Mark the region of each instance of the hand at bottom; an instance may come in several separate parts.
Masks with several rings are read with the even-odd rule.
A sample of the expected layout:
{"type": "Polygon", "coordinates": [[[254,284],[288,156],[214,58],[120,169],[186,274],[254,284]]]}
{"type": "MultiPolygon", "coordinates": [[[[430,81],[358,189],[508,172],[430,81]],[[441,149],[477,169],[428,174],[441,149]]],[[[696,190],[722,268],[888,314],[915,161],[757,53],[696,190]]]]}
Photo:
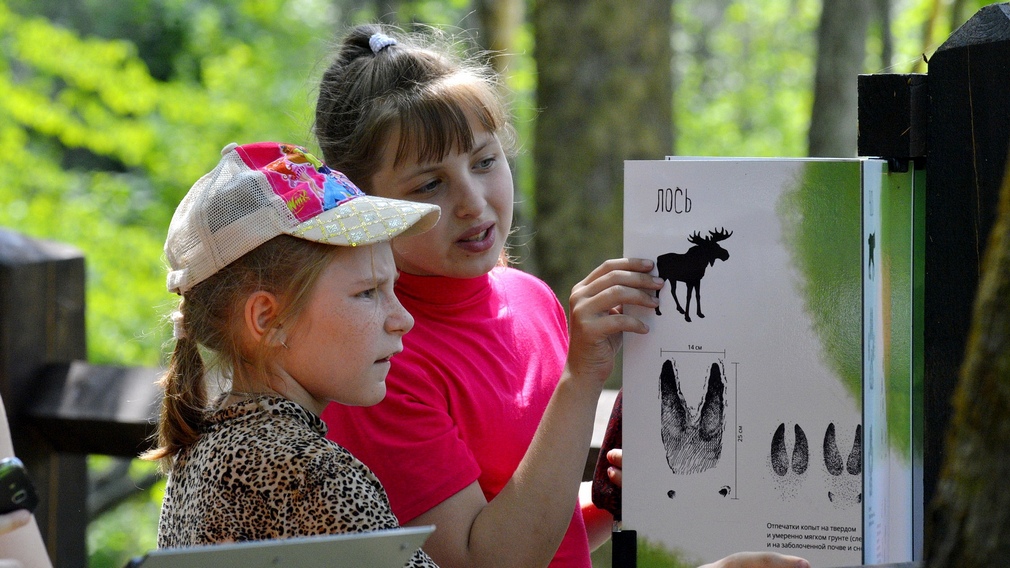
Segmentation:
{"type": "Polygon", "coordinates": [[[4,514],[0,514],[0,534],[4,534],[25,525],[31,520],[32,516],[29,511],[23,509],[4,514]]]}
{"type": "Polygon", "coordinates": [[[704,565],[698,568],[810,568],[809,562],[799,557],[782,555],[777,553],[765,552],[742,552],[733,554],[715,562],[704,565]]]}

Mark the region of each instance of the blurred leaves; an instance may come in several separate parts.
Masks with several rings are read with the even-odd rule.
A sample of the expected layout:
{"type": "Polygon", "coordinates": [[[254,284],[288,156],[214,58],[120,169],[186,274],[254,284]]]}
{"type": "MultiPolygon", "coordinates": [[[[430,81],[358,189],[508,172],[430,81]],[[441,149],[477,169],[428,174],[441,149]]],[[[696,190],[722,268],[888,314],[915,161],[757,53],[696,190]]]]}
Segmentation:
{"type": "MultiPolygon", "coordinates": [[[[215,164],[221,148],[229,142],[268,139],[310,144],[312,74],[326,53],[324,45],[331,37],[332,8],[329,2],[306,0],[295,2],[183,2],[164,0],[155,3],[173,18],[183,18],[173,36],[181,41],[155,52],[175,63],[164,80],[156,79],[132,40],[85,35],[43,16],[13,11],[9,2],[0,2],[0,140],[5,150],[0,157],[0,225],[33,236],[71,243],[84,252],[88,268],[87,327],[90,360],[97,363],[157,365],[167,328],[158,322],[173,300],[163,288],[162,241],[173,209],[192,183],[215,164]]],[[[90,2],[93,14],[75,14],[84,29],[93,21],[103,21],[101,29],[131,29],[131,11],[101,12],[102,3],[90,2]]]]}
{"type": "Polygon", "coordinates": [[[121,459],[104,456],[90,456],[89,461],[89,476],[91,480],[89,490],[89,510],[96,495],[113,492],[123,493],[131,484],[142,490],[117,505],[114,514],[100,516],[90,524],[87,537],[89,554],[89,567],[94,568],[122,568],[132,558],[157,547],[157,531],[155,526],[164,492],[164,481],[151,483],[156,473],[156,464],[135,460],[125,462],[121,459]]]}

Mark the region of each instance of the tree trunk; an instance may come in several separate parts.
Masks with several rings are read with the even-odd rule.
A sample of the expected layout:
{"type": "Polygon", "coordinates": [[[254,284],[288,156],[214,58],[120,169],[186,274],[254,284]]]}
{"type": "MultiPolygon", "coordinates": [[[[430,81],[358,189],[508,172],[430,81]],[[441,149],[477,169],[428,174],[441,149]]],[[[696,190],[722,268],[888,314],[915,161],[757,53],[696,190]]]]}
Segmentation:
{"type": "Polygon", "coordinates": [[[988,4],[952,33],[930,58],[928,80],[930,104],[927,149],[925,220],[926,235],[924,329],[924,397],[925,401],[924,496],[929,505],[924,534],[924,557],[929,568],[961,567],[992,568],[1006,565],[1010,552],[1010,494],[1005,487],[1010,475],[1010,231],[1010,181],[1007,177],[1010,152],[1010,115],[1006,112],[1010,91],[1007,63],[1010,59],[1010,3],[988,4]]]}
{"type": "Polygon", "coordinates": [[[857,76],[863,69],[870,5],[868,0],[852,0],[848,2],[824,1],[818,33],[818,49],[813,104],[808,143],[808,155],[818,157],[855,157],[857,149],[857,76]]]}
{"type": "Polygon", "coordinates": [[[402,2],[399,0],[374,0],[375,8],[378,21],[385,24],[396,25],[402,25],[399,16],[399,12],[402,2]]]}
{"type": "Polygon", "coordinates": [[[540,274],[566,304],[572,286],[607,258],[619,257],[622,253],[623,161],[629,159],[661,159],[672,151],[671,1],[645,0],[629,5],[622,0],[536,0],[533,11],[536,62],[538,71],[537,100],[538,115],[534,137],[536,228],[534,248],[540,274]]]}
{"type": "MultiPolygon", "coordinates": [[[[519,54],[516,44],[517,38],[525,23],[525,0],[473,0],[474,9],[464,20],[464,25],[479,30],[476,36],[479,45],[491,53],[490,62],[495,71],[508,82],[510,74],[516,71],[514,64],[519,54]]],[[[526,271],[537,273],[535,258],[530,253],[530,243],[533,234],[532,219],[532,202],[523,196],[532,195],[527,186],[529,177],[522,173],[523,168],[529,171],[531,159],[527,155],[511,161],[514,170],[515,198],[512,227],[508,242],[508,251],[511,260],[526,271]]],[[[515,124],[521,143],[530,137],[528,125],[515,124]]],[[[524,100],[519,93],[508,92],[505,96],[514,101],[524,100]]],[[[513,113],[520,114],[520,108],[514,108],[513,113]]]]}
{"type": "Polygon", "coordinates": [[[507,73],[515,53],[515,39],[521,28],[525,17],[525,11],[524,0],[475,0],[474,4],[480,27],[480,41],[483,47],[494,53],[491,61],[494,68],[498,73],[503,74],[507,73]]]}
{"type": "Polygon", "coordinates": [[[983,272],[974,309],[974,317],[965,360],[953,402],[954,413],[946,443],[946,460],[931,507],[926,539],[926,558],[928,568],[940,568],[970,566],[980,568],[1005,566],[1010,555],[1010,495],[1005,486],[1010,474],[1010,378],[1010,284],[1010,176],[1005,176],[1001,190],[998,219],[990,234],[983,272]]]}
{"type": "Polygon", "coordinates": [[[891,68],[893,56],[893,35],[891,31],[892,18],[891,15],[891,0],[875,0],[876,4],[876,14],[879,19],[880,31],[881,53],[881,69],[888,70],[891,68]]]}

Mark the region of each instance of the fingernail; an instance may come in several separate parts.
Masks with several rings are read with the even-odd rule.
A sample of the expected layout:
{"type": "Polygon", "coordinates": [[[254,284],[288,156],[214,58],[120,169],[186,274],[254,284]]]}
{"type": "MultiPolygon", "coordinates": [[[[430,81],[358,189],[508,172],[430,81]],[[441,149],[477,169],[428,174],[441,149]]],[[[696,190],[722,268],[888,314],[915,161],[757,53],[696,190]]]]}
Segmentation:
{"type": "Polygon", "coordinates": [[[608,467],[607,472],[608,477],[613,478],[616,474],[616,469],[613,467],[608,467]]]}
{"type": "Polygon", "coordinates": [[[652,279],[655,284],[659,285],[663,285],[665,281],[664,279],[657,277],[653,277],[652,279]]]}

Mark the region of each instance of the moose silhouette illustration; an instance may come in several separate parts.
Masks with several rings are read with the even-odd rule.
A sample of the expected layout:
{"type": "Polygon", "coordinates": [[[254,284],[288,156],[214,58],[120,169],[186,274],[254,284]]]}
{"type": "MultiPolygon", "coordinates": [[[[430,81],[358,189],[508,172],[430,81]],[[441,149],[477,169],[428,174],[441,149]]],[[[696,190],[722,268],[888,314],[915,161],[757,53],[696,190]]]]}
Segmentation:
{"type": "MultiPolygon", "coordinates": [[[[679,312],[684,315],[687,322],[691,322],[690,311],[691,294],[693,290],[696,301],[696,315],[701,318],[705,317],[701,311],[700,290],[700,281],[704,277],[707,266],[712,266],[716,260],[726,261],[730,254],[718,243],[730,237],[733,233],[722,228],[717,231],[709,231],[709,237],[703,237],[696,231],[687,240],[694,245],[684,253],[668,253],[660,255],[657,259],[657,268],[659,277],[670,282],[672,294],[679,312]],[[682,308],[676,290],[678,280],[685,283],[687,291],[685,303],[682,308]]],[[[655,315],[662,315],[658,306],[655,315]]],[[[658,298],[661,290],[657,290],[656,297],[658,298]]]]}
{"type": "Polygon", "coordinates": [[[868,268],[869,278],[872,280],[874,277],[874,261],[875,239],[875,233],[870,233],[867,240],[868,248],[868,268]]]}

